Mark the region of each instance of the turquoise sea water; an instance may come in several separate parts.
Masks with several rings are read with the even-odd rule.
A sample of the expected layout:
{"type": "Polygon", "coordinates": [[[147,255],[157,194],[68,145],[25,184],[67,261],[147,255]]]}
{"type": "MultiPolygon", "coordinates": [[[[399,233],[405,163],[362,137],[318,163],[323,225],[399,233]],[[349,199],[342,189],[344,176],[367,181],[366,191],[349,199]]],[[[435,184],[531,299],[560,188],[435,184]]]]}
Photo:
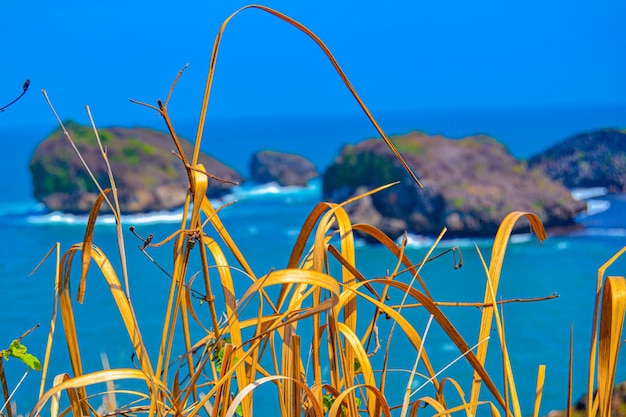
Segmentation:
{"type": "MultiPolygon", "coordinates": [[[[579,219],[586,227],[570,235],[552,236],[541,245],[531,235],[516,236],[507,253],[499,295],[504,299],[542,297],[558,293],[558,298],[534,304],[508,304],[505,308],[506,334],[524,414],[532,413],[537,365],[548,365],[542,412],[564,407],[566,399],[570,326],[574,328],[574,397],[584,393],[596,270],[626,243],[626,196],[596,196],[590,203],[596,213],[579,219]]],[[[5,151],[0,157],[0,276],[3,284],[0,293],[1,348],[36,324],[42,326],[23,341],[33,353],[42,358],[52,310],[54,263],[50,258],[32,278],[27,275],[57,241],[63,250],[82,240],[86,218],[47,212],[31,199],[27,163],[34,147],[54,126],[42,129],[0,126],[5,151]]],[[[390,134],[418,130],[455,137],[488,132],[505,143],[517,157],[526,157],[583,130],[626,126],[626,108],[596,109],[545,109],[403,114],[382,116],[379,121],[390,134]]],[[[376,136],[363,116],[279,120],[210,121],[203,143],[207,151],[247,174],[247,163],[253,151],[267,148],[300,153],[310,158],[322,170],[344,143],[376,136]]],[[[319,199],[319,181],[306,188],[246,185],[236,192],[237,203],[219,212],[240,248],[259,275],[285,265],[302,222],[319,199]]],[[[90,272],[85,304],[75,306],[86,372],[101,369],[100,351],[105,350],[113,367],[133,367],[130,346],[104,284],[96,272],[90,272]]],[[[475,245],[489,258],[491,247],[489,239],[467,239],[442,243],[441,248],[458,245],[463,253],[464,267],[455,271],[450,255],[426,265],[421,273],[435,299],[443,301],[479,301],[483,298],[484,276],[475,245]]],[[[127,230],[126,239],[132,298],[147,345],[156,350],[162,323],[168,280],[137,248],[138,242],[127,230]]],[[[141,235],[155,234],[155,239],[163,239],[176,229],[179,213],[169,212],[126,217],[123,226],[134,225],[141,235]]],[[[357,253],[357,266],[369,277],[383,276],[396,265],[383,248],[360,244],[357,253]]],[[[459,355],[442,332],[433,327],[425,341],[436,369],[441,369],[459,355]]],[[[453,323],[471,344],[477,340],[479,311],[471,308],[446,308],[453,323]]],[[[40,374],[30,373],[15,396],[19,412],[27,413],[36,400],[40,374]]],[[[100,218],[94,241],[111,259],[116,260],[115,234],[110,218],[100,218]]],[[[414,354],[409,345],[400,338],[392,346],[391,368],[411,368],[414,354]]],[[[70,371],[62,337],[56,337],[50,376],[70,371]]],[[[408,254],[415,262],[422,259],[432,241],[429,237],[411,236],[408,254]]],[[[471,380],[467,366],[461,360],[442,375],[457,378],[467,391],[471,380]]],[[[16,384],[25,368],[15,360],[5,363],[10,387],[16,384]]],[[[255,396],[259,415],[267,415],[274,406],[271,395],[255,396]]],[[[152,255],[167,269],[171,262],[171,246],[152,251],[152,255]]],[[[489,365],[499,383],[499,362],[494,337],[489,365]]],[[[416,309],[407,312],[418,329],[425,327],[427,318],[416,309]]],[[[388,392],[391,401],[398,401],[402,377],[399,373],[390,380],[398,385],[388,392]]],[[[626,275],[626,261],[619,261],[608,274],[626,275]]],[[[193,123],[179,123],[181,135],[192,138],[193,123]]],[[[626,380],[626,366],[621,361],[616,378],[626,380]]],[[[242,294],[247,283],[242,279],[237,294],[242,294]]]]}

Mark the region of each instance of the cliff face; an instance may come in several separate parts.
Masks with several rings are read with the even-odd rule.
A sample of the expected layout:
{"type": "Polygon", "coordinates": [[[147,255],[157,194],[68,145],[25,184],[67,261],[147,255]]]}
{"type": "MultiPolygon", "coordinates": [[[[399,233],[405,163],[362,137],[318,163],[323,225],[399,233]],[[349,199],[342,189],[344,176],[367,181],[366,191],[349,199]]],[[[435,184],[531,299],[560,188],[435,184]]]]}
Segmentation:
{"type": "Polygon", "coordinates": [[[337,202],[381,185],[395,181],[401,182],[397,185],[347,206],[354,222],[367,222],[380,228],[391,236],[396,237],[406,231],[423,234],[438,234],[444,226],[448,228],[448,236],[492,236],[505,215],[514,210],[531,211],[539,215],[547,227],[572,225],[576,214],[585,209],[585,203],[573,200],[569,191],[559,183],[553,181],[540,171],[527,168],[525,163],[512,157],[505,147],[494,139],[484,136],[466,137],[462,141],[416,133],[391,138],[393,142],[426,187],[419,190],[384,143],[380,140],[367,140],[355,145],[346,146],[324,174],[323,185],[324,198],[337,202]]]}
{"type": "MultiPolygon", "coordinates": [[[[111,128],[99,130],[99,135],[107,152],[112,171],[118,188],[121,210],[126,213],[173,209],[183,204],[188,187],[187,175],[181,160],[171,152],[175,147],[171,137],[167,134],[144,128],[111,128]]],[[[84,213],[90,210],[98,191],[60,128],[38,145],[30,161],[30,169],[33,181],[34,197],[49,209],[73,213],[84,213]]],[[[109,182],[106,167],[92,129],[70,122],[65,126],[88,165],[102,186],[109,187],[109,182]]],[[[243,176],[206,154],[201,154],[199,160],[210,174],[229,181],[242,182],[243,176]]],[[[210,197],[218,197],[228,192],[231,185],[211,179],[208,193],[210,197]]],[[[181,138],[183,148],[191,156],[192,144],[181,138]]]]}
{"type": "Polygon", "coordinates": [[[542,170],[550,177],[561,182],[567,187],[572,188],[606,187],[610,193],[621,193],[626,192],[626,131],[607,129],[576,135],[529,159],[529,166],[542,170]]]}

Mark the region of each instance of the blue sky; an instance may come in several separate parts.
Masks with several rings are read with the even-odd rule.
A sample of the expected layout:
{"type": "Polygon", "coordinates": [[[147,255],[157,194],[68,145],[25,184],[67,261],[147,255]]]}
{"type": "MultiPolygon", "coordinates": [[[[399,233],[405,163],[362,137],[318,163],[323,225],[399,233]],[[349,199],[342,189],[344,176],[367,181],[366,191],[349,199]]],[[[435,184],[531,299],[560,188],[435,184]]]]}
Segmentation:
{"type": "MultiPolygon", "coordinates": [[[[309,27],[329,46],[372,112],[383,112],[494,107],[572,106],[626,103],[626,3],[620,0],[580,1],[321,1],[307,2],[274,0],[262,3],[287,14],[309,27]]],[[[174,119],[197,120],[213,41],[222,21],[245,2],[235,1],[116,1],[98,2],[37,0],[0,3],[0,26],[3,36],[0,51],[0,106],[17,96],[26,77],[31,80],[31,89],[23,100],[0,115],[0,125],[54,125],[54,120],[40,91],[45,88],[62,118],[86,121],[84,106],[89,104],[98,125],[151,123],[155,112],[130,103],[130,98],[151,103],[165,97],[176,74],[186,63],[190,65],[179,83],[169,106],[174,119]]],[[[360,110],[321,51],[307,37],[278,19],[258,10],[250,10],[236,17],[226,29],[221,47],[209,109],[210,117],[223,118],[258,116],[355,113],[360,110]]]]}

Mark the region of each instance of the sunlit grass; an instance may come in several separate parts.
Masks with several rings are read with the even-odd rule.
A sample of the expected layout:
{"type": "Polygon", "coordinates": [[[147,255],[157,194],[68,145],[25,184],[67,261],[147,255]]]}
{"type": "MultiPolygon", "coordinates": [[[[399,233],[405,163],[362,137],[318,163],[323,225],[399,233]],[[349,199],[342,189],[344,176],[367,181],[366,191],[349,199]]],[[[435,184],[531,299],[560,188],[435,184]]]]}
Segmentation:
{"type": "MultiPolygon", "coordinates": [[[[375,416],[460,413],[467,415],[523,416],[506,341],[498,291],[504,255],[515,223],[524,218],[540,242],[547,237],[539,216],[526,212],[512,212],[504,219],[494,239],[488,262],[482,258],[485,274],[484,299],[471,304],[481,309],[481,321],[472,340],[463,337],[441,309],[442,304],[433,298],[421,275],[423,266],[447,252],[457,255],[457,251],[437,248],[445,229],[422,259],[408,259],[404,243],[397,244],[374,226],[352,223],[343,204],[322,202],[311,208],[290,253],[283,254],[287,267],[266,272],[254,270],[220,219],[219,211],[206,197],[210,181],[220,181],[197,162],[220,40],[227,23],[241,11],[253,8],[267,12],[304,32],[322,49],[380,135],[418,185],[418,179],[375,121],[324,43],[299,22],[263,6],[250,6],[231,15],[216,36],[193,154],[188,156],[183,150],[168,115],[168,100],[149,107],[159,112],[169,130],[180,161],[188,171],[189,187],[180,227],[161,243],[146,237],[141,248],[146,254],[159,245],[172,249],[173,269],[161,271],[171,278],[168,292],[159,295],[167,301],[157,352],[149,351],[134,311],[114,172],[109,171],[109,185],[97,184],[100,194],[92,209],[83,240],[63,251],[56,245],[55,303],[44,360],[39,400],[29,415],[38,416],[47,405],[52,416],[75,415],[224,416],[261,414],[255,407],[255,390],[273,386],[275,405],[282,416],[375,416]],[[135,366],[84,373],[72,297],[83,302],[89,268],[97,268],[107,284],[134,350],[135,366]],[[457,350],[457,360],[470,364],[472,372],[463,380],[445,378],[445,369],[435,369],[425,341],[432,326],[441,327],[457,350]],[[365,234],[389,250],[395,259],[386,277],[370,278],[359,272],[356,233],[365,234]],[[101,204],[107,204],[115,216],[120,264],[118,271],[94,240],[94,230],[101,204]],[[48,377],[56,328],[59,313],[73,373],[48,377]],[[401,338],[408,341],[403,385],[390,384],[389,356],[392,344],[401,338]],[[484,366],[489,349],[502,355],[502,375],[491,375],[484,366]],[[422,308],[430,319],[425,322],[411,322],[405,313],[410,308],[422,308]],[[236,278],[250,280],[245,292],[237,292],[236,278]],[[401,403],[389,403],[390,393],[404,392],[401,403]],[[383,334],[379,320],[390,321],[383,334]],[[130,388],[120,388],[126,381],[134,381],[130,388]],[[197,274],[190,265],[201,265],[197,274]],[[71,281],[78,290],[72,295],[71,281]],[[78,254],[79,266],[73,267],[78,254]]],[[[588,415],[608,417],[626,305],[626,283],[623,277],[604,277],[604,270],[622,254],[623,249],[599,269],[592,336],[588,415]]],[[[539,366],[533,415],[538,416],[546,367],[539,366]]],[[[92,119],[94,136],[108,165],[108,157],[92,119]]],[[[395,184],[391,183],[355,198],[361,198],[395,184]]],[[[59,121],[71,146],[73,138],[59,121]]]]}

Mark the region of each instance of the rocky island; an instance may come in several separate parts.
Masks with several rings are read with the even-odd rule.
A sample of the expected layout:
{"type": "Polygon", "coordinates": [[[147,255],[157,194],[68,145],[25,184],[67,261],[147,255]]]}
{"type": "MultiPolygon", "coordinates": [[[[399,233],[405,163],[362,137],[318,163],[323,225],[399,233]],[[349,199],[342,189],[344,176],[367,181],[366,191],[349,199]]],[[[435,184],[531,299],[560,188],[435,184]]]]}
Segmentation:
{"type": "Polygon", "coordinates": [[[604,187],[611,193],[621,193],[626,192],[626,130],[606,129],[576,135],[559,143],[540,154],[531,157],[528,162],[530,167],[540,169],[553,179],[562,182],[567,188],[581,188],[604,187]]]}
{"type": "Polygon", "coordinates": [[[276,182],[281,186],[306,186],[308,181],[319,176],[319,174],[312,162],[299,155],[274,151],[267,150],[256,152],[253,156],[250,163],[250,168],[251,180],[258,183],[276,182]]]}
{"type": "MultiPolygon", "coordinates": [[[[171,152],[176,147],[168,134],[144,128],[114,128],[97,130],[107,153],[118,190],[122,213],[132,213],[172,209],[183,205],[188,187],[188,181],[186,171],[180,159],[171,152]]],[[[99,192],[61,129],[57,129],[36,147],[29,165],[32,175],[34,197],[49,209],[72,213],[88,213],[99,192]]],[[[102,186],[107,188],[110,184],[104,161],[92,128],[69,121],[65,126],[88,165],[102,186]]],[[[202,152],[199,160],[210,174],[231,182],[241,183],[244,179],[238,172],[202,152]]],[[[229,192],[233,184],[211,179],[208,192],[209,197],[219,197],[229,192]]],[[[181,138],[181,143],[186,152],[191,156],[192,144],[181,138]]]]}
{"type": "MultiPolygon", "coordinates": [[[[617,130],[604,130],[575,136],[526,161],[515,159],[503,144],[490,137],[481,135],[455,139],[415,132],[391,138],[426,187],[420,189],[412,181],[381,139],[369,139],[354,145],[346,145],[323,174],[323,200],[340,202],[384,184],[399,181],[397,185],[346,206],[354,222],[365,222],[376,226],[392,237],[397,237],[406,231],[428,235],[437,234],[446,226],[449,236],[492,236],[506,214],[515,210],[531,211],[539,215],[547,228],[574,225],[576,216],[586,209],[586,203],[574,200],[568,187],[605,187],[614,192],[626,192],[626,132],[617,130]]],[[[116,127],[98,130],[107,152],[118,187],[122,212],[129,213],[173,209],[182,205],[187,191],[187,177],[181,161],[172,152],[174,145],[169,135],[149,129],[116,127]]],[[[30,162],[35,198],[45,204],[48,209],[74,213],[88,213],[98,192],[60,128],[38,145],[30,162]]],[[[309,180],[320,175],[312,163],[300,155],[266,150],[254,153],[250,162],[250,180],[259,183],[275,182],[282,186],[305,186],[309,180]]],[[[65,126],[102,186],[108,186],[109,182],[104,163],[91,128],[70,122],[65,126]]],[[[218,198],[230,193],[233,183],[245,182],[243,175],[202,152],[199,158],[209,173],[230,182],[210,180],[209,197],[218,198]]],[[[193,145],[181,139],[185,150],[190,153],[193,145]]]]}
{"type": "Polygon", "coordinates": [[[348,205],[347,209],[354,222],[365,222],[376,226],[392,237],[397,237],[406,231],[427,235],[438,234],[445,226],[448,230],[447,236],[492,236],[506,214],[514,210],[532,211],[540,216],[546,227],[569,226],[574,224],[576,215],[586,209],[586,204],[573,199],[569,190],[560,183],[553,180],[538,169],[529,168],[524,161],[516,160],[502,144],[487,136],[474,136],[456,140],[414,132],[406,135],[393,137],[392,141],[424,184],[423,190],[412,181],[383,141],[376,139],[366,140],[355,145],[347,145],[323,175],[323,198],[337,203],[383,184],[400,181],[397,185],[348,205]]]}

